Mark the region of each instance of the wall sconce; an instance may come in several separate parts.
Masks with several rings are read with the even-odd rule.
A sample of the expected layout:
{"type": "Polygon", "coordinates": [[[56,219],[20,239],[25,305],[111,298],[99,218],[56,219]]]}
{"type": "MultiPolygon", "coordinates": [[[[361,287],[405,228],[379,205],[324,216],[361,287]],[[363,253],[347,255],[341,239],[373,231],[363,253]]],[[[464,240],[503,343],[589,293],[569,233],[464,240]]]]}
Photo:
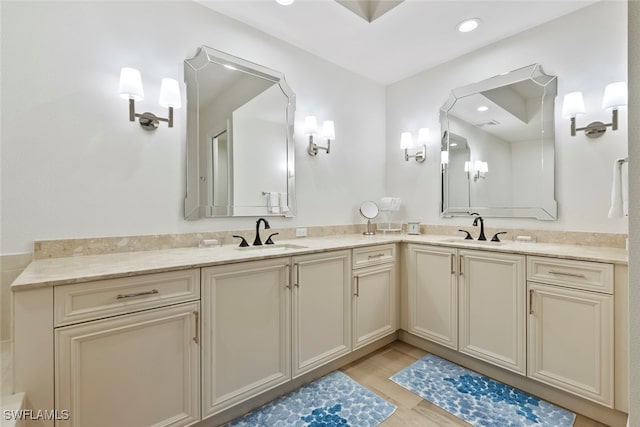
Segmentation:
{"type": "Polygon", "coordinates": [[[414,145],[412,136],[410,132],[401,132],[401,149],[403,149],[405,154],[405,161],[409,161],[410,158],[415,158],[416,162],[423,163],[426,159],[426,145],[429,139],[429,128],[420,128],[418,134],[418,138],[417,140],[418,146],[416,147],[414,145]],[[418,148],[419,149],[414,155],[410,155],[408,150],[412,148],[418,148]]]}
{"type": "Polygon", "coordinates": [[[628,102],[627,87],[625,82],[612,83],[606,86],[603,99],[602,108],[612,112],[612,119],[611,123],[603,123],[599,121],[595,121],[591,123],[586,127],[576,128],[576,116],[585,113],[584,100],[581,92],[575,92],[569,93],[564,96],[562,114],[564,118],[571,118],[571,136],[575,136],[577,131],[584,130],[587,137],[592,138],[597,138],[606,132],[606,128],[610,126],[614,131],[618,129],[618,108],[627,105],[628,102]]]}
{"type": "Polygon", "coordinates": [[[304,134],[309,136],[309,140],[308,151],[309,155],[314,156],[318,155],[318,150],[324,150],[328,155],[330,152],[330,144],[331,140],[335,140],[335,131],[334,122],[329,120],[324,121],[320,137],[327,140],[327,146],[325,147],[317,145],[313,141],[313,137],[318,134],[317,120],[315,116],[307,116],[305,119],[305,127],[304,134]]]}
{"type": "Polygon", "coordinates": [[[140,101],[144,99],[140,71],[132,68],[121,68],[119,91],[121,97],[129,100],[129,120],[134,121],[137,116],[141,126],[146,130],[155,130],[159,125],[160,121],[167,122],[169,127],[173,127],[173,108],[177,109],[181,108],[181,102],[179,86],[176,80],[168,78],[163,78],[161,84],[159,101],[160,105],[169,109],[168,118],[159,117],[152,113],[148,112],[140,114],[135,112],[135,101],[140,101]]]}
{"type": "Polygon", "coordinates": [[[481,178],[484,179],[488,170],[488,163],[480,160],[477,160],[473,163],[469,161],[465,161],[464,170],[470,178],[472,174],[474,182],[481,178]]]}

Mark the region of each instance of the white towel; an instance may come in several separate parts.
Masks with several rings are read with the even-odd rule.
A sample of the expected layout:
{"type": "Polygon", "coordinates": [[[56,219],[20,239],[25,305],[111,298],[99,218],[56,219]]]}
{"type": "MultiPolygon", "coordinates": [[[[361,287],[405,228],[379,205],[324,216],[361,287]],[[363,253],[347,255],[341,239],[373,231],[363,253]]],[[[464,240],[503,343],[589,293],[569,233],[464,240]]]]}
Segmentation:
{"type": "Polygon", "coordinates": [[[624,213],[624,208],[622,178],[622,167],[626,160],[627,159],[618,159],[614,162],[613,171],[613,177],[611,197],[611,206],[607,216],[611,219],[623,217],[624,213]]]}
{"type": "Polygon", "coordinates": [[[268,211],[271,213],[280,213],[279,193],[275,192],[269,192],[267,195],[267,199],[268,211]]]}
{"type": "Polygon", "coordinates": [[[285,213],[289,211],[287,193],[283,192],[279,193],[278,192],[279,198],[279,205],[281,212],[285,213]]]}

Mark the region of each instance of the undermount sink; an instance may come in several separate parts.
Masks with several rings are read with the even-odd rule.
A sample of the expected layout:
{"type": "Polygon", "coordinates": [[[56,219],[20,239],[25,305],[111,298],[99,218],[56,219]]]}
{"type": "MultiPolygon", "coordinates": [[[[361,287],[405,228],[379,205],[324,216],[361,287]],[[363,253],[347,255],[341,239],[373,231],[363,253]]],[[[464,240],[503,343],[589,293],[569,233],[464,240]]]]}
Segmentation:
{"type": "Polygon", "coordinates": [[[458,237],[459,238],[454,238],[444,239],[440,241],[445,243],[468,244],[473,244],[486,245],[499,246],[504,244],[508,242],[501,241],[497,242],[489,240],[483,240],[485,241],[477,240],[470,240],[458,237]]]}
{"type": "Polygon", "coordinates": [[[266,245],[242,247],[238,247],[235,249],[240,251],[255,252],[285,252],[297,250],[302,249],[308,248],[305,246],[287,243],[280,244],[279,243],[266,245]]]}

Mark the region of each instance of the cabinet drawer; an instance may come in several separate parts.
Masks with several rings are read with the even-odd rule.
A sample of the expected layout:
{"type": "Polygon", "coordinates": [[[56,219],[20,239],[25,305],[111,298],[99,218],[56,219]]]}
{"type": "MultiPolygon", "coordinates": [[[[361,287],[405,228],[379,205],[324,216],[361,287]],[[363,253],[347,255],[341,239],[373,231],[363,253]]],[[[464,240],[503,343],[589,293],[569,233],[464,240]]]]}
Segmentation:
{"type": "Polygon", "coordinates": [[[528,280],[580,289],[602,292],[612,294],[613,292],[613,265],[605,263],[537,257],[528,256],[527,274],[528,280]]]}
{"type": "Polygon", "coordinates": [[[183,302],[200,299],[200,269],[191,269],[163,273],[159,273],[59,286],[54,288],[55,326],[60,326],[148,309],[183,302]]]}
{"type": "Polygon", "coordinates": [[[393,262],[395,259],[395,244],[389,244],[387,245],[379,245],[353,249],[353,268],[359,268],[377,264],[393,262]]]}

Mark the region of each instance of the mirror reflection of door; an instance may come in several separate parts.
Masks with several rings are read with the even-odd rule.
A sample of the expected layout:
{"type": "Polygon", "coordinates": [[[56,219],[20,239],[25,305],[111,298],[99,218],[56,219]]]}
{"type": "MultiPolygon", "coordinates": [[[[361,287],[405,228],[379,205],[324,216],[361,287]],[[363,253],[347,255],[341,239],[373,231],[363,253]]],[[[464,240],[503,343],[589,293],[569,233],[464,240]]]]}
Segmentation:
{"type": "Polygon", "coordinates": [[[228,144],[228,133],[226,129],[211,139],[212,147],[211,146],[213,178],[211,185],[211,200],[213,200],[213,205],[222,206],[229,206],[233,204],[229,199],[231,183],[229,179],[229,174],[230,154],[228,144]]]}
{"type": "Polygon", "coordinates": [[[449,181],[449,206],[459,208],[470,208],[470,176],[468,172],[465,172],[465,163],[470,161],[470,151],[467,139],[456,134],[451,133],[449,136],[449,173],[448,177],[449,181]]]}

